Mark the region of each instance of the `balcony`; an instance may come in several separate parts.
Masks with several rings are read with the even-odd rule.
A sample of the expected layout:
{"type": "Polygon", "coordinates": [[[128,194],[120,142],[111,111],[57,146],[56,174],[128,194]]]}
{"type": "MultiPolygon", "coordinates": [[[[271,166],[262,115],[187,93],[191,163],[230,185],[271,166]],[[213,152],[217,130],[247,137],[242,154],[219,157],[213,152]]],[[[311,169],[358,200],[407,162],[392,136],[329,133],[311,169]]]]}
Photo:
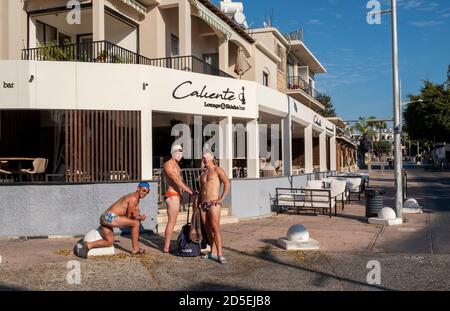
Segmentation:
{"type": "Polygon", "coordinates": [[[205,74],[223,77],[230,78],[235,78],[230,75],[215,67],[195,56],[178,56],[176,57],[172,57],[155,59],[151,59],[149,65],[166,68],[172,69],[192,72],[205,74]]]}
{"type": "Polygon", "coordinates": [[[145,57],[134,52],[123,48],[108,41],[96,41],[92,42],[60,45],[52,44],[36,48],[26,49],[22,50],[22,60],[41,61],[58,61],[81,62],[106,63],[131,64],[147,65],[211,75],[230,78],[234,78],[232,76],[194,56],[183,56],[166,58],[152,59],[145,57]]]}
{"type": "Polygon", "coordinates": [[[320,93],[307,82],[298,76],[289,76],[287,79],[287,89],[288,89],[287,93],[302,103],[305,104],[315,111],[320,111],[326,108],[322,102],[323,94],[320,93]]]}

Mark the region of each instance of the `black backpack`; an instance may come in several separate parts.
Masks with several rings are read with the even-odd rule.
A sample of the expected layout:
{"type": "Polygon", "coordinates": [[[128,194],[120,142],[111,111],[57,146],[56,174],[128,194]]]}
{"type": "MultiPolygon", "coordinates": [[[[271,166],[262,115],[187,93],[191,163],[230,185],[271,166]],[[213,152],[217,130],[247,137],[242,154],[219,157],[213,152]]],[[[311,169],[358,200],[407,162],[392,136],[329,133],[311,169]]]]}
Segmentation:
{"type": "MultiPolygon", "coordinates": [[[[187,216],[187,224],[183,226],[177,240],[177,253],[176,251],[177,256],[186,257],[197,257],[201,256],[201,248],[202,240],[196,241],[195,242],[190,240],[191,227],[191,223],[189,221],[189,217],[190,201],[191,197],[189,197],[189,200],[187,216]]],[[[194,213],[194,217],[196,215],[200,217],[199,213],[194,213]]],[[[194,208],[198,208],[196,204],[194,204],[194,208]]]]}

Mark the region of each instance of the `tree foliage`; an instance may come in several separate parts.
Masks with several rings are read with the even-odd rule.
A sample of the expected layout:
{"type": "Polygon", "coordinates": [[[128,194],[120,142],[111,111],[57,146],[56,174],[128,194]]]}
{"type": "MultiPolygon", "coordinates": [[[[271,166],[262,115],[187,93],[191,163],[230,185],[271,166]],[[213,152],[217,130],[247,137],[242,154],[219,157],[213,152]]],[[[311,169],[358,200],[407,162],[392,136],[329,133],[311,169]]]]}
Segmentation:
{"type": "Polygon", "coordinates": [[[410,139],[415,140],[425,140],[435,142],[450,142],[450,91],[448,86],[435,84],[429,81],[425,81],[420,95],[409,95],[409,99],[414,102],[409,104],[403,114],[405,122],[405,131],[407,131],[410,139]],[[424,102],[416,102],[421,100],[424,102]]]}
{"type": "MultiPolygon", "coordinates": [[[[359,142],[358,157],[360,161],[360,164],[364,163],[365,153],[371,149],[371,143],[377,132],[372,123],[368,121],[368,118],[360,117],[357,123],[354,124],[352,128],[355,132],[359,134],[360,136],[359,142]]],[[[374,119],[374,117],[370,117],[369,119],[374,119]]]]}
{"type": "Polygon", "coordinates": [[[316,99],[325,106],[325,108],[320,114],[324,117],[336,117],[337,115],[334,107],[332,103],[331,97],[328,96],[324,94],[318,95],[316,99]]]}
{"type": "Polygon", "coordinates": [[[392,148],[392,144],[388,141],[384,140],[380,140],[380,141],[374,143],[374,145],[375,153],[378,155],[385,155],[391,152],[392,148]]]}

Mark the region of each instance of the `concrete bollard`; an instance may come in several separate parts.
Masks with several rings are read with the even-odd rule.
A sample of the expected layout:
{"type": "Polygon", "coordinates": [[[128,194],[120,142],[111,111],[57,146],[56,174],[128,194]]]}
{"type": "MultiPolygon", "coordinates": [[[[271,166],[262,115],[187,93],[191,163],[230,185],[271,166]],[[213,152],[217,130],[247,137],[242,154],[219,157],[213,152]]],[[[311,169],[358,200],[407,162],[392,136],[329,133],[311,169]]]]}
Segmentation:
{"type": "Polygon", "coordinates": [[[422,207],[421,207],[416,199],[411,198],[407,200],[404,203],[403,213],[408,214],[418,214],[423,213],[422,207]]]}
{"type": "Polygon", "coordinates": [[[110,256],[115,254],[115,250],[114,246],[107,247],[101,248],[90,249],[89,251],[83,248],[83,244],[82,243],[87,242],[94,242],[102,239],[102,237],[99,231],[95,229],[88,232],[84,237],[81,243],[77,243],[76,248],[76,255],[80,257],[86,258],[98,256],[110,256]]]}
{"type": "Polygon", "coordinates": [[[377,217],[373,217],[368,219],[369,223],[374,224],[378,224],[386,226],[399,225],[403,223],[403,219],[402,218],[398,218],[396,217],[396,213],[393,208],[387,207],[383,207],[379,212],[377,217]]]}
{"type": "Polygon", "coordinates": [[[307,229],[302,225],[298,224],[290,227],[287,233],[287,238],[280,238],[278,241],[278,245],[283,248],[287,250],[319,250],[319,242],[311,238],[307,229]]]}

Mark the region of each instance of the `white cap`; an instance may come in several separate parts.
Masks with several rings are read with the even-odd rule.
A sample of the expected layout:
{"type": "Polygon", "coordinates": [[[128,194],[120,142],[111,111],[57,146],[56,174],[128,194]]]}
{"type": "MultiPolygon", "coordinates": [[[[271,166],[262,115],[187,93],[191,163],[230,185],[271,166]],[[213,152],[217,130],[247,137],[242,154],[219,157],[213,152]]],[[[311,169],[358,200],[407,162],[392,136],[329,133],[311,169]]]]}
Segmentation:
{"type": "Polygon", "coordinates": [[[176,152],[183,152],[183,149],[181,145],[173,145],[171,149],[171,154],[172,154],[176,152]]]}

